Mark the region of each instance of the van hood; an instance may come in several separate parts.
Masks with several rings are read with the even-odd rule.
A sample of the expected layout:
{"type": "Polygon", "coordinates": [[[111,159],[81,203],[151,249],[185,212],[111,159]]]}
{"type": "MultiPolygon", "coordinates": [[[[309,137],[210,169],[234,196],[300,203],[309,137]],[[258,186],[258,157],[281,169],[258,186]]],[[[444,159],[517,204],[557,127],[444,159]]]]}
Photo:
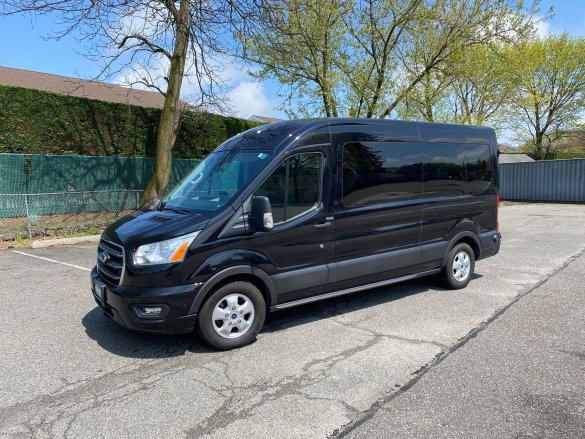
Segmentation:
{"type": "Polygon", "coordinates": [[[127,250],[132,250],[144,244],[165,240],[200,230],[204,228],[210,220],[211,216],[207,214],[200,214],[180,213],[170,210],[138,210],[127,215],[119,219],[110,225],[102,234],[102,238],[121,245],[127,250]]]}

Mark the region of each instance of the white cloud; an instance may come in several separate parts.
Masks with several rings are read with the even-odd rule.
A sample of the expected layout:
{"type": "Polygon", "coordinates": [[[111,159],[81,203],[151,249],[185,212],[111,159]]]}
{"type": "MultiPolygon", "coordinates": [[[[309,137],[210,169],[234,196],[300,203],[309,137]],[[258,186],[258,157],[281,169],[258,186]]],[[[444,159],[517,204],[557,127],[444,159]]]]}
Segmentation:
{"type": "MultiPolygon", "coordinates": [[[[271,85],[256,81],[249,73],[258,70],[235,58],[221,53],[212,54],[196,49],[197,53],[188,53],[185,75],[181,87],[181,98],[190,104],[200,106],[208,111],[219,112],[240,117],[248,117],[254,114],[277,117],[284,117],[282,112],[274,110],[280,104],[271,85]],[[205,55],[207,65],[212,74],[197,73],[194,56],[200,61],[205,55]]],[[[124,86],[152,91],[159,90],[166,91],[168,73],[170,61],[165,55],[139,51],[125,54],[113,65],[110,78],[111,82],[124,86]]],[[[118,26],[114,26],[111,37],[116,43],[111,49],[111,57],[118,53],[116,47],[125,35],[132,34],[146,35],[148,39],[170,51],[172,46],[172,35],[164,30],[159,29],[158,23],[164,23],[165,19],[156,8],[148,8],[137,12],[133,11],[119,19],[118,26]]]]}
{"type": "MultiPolygon", "coordinates": [[[[221,55],[213,60],[209,59],[210,65],[214,72],[219,87],[214,87],[214,92],[218,96],[219,108],[204,102],[203,107],[215,112],[225,105],[225,109],[221,112],[238,117],[247,118],[253,115],[259,115],[271,117],[286,117],[282,112],[276,110],[280,102],[276,96],[272,96],[271,88],[251,77],[248,72],[255,70],[231,57],[221,55]]],[[[149,59],[147,64],[136,61],[111,78],[112,82],[125,86],[153,91],[155,89],[146,87],[144,82],[154,84],[164,91],[167,85],[164,79],[169,65],[169,60],[160,54],[149,59]]],[[[181,89],[181,98],[194,105],[200,105],[199,99],[201,95],[198,82],[194,74],[193,63],[188,59],[184,78],[181,89]]],[[[205,75],[201,80],[203,87],[209,87],[211,82],[205,75]]]]}
{"type": "MultiPolygon", "coordinates": [[[[583,29],[581,28],[576,29],[572,27],[566,23],[560,22],[558,18],[553,17],[546,19],[541,16],[535,16],[534,22],[535,32],[537,36],[541,38],[553,35],[554,36],[558,36],[566,32],[578,36],[583,34],[583,29]]],[[[585,18],[583,23],[585,27],[585,18]]]]}
{"type": "Polygon", "coordinates": [[[536,35],[542,38],[547,36],[553,33],[551,24],[547,21],[541,18],[537,18],[538,21],[535,24],[536,35]]]}
{"type": "Polygon", "coordinates": [[[232,109],[235,115],[241,117],[249,117],[253,115],[271,116],[275,113],[274,109],[277,105],[269,99],[263,84],[255,81],[244,80],[232,89],[228,96],[232,109]]]}

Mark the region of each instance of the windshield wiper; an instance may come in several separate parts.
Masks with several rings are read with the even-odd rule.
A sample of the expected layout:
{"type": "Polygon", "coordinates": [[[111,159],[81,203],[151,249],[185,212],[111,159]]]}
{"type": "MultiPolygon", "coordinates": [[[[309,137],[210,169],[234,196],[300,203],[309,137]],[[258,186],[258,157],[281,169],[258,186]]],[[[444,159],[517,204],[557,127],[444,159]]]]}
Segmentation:
{"type": "Polygon", "coordinates": [[[172,211],[176,213],[183,214],[187,214],[191,213],[191,211],[187,209],[178,208],[170,207],[164,207],[160,209],[162,211],[167,210],[172,211]]]}

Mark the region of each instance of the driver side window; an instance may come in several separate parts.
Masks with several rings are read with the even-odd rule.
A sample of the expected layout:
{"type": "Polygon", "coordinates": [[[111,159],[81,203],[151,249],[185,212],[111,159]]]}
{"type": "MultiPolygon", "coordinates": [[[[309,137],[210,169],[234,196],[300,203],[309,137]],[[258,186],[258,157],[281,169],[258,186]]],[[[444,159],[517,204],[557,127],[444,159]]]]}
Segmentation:
{"type": "Polygon", "coordinates": [[[266,196],[270,201],[275,224],[283,223],[299,216],[316,207],[319,201],[321,176],[321,153],[304,153],[292,156],[285,160],[257,190],[254,196],[266,196]]]}

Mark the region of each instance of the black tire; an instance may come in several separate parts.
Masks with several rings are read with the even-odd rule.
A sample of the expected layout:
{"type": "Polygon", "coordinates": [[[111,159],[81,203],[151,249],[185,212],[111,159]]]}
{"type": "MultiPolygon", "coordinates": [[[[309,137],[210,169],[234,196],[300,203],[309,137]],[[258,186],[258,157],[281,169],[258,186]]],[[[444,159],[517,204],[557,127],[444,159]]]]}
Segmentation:
{"type": "Polygon", "coordinates": [[[461,289],[467,286],[473,275],[475,264],[475,258],[473,250],[468,244],[461,243],[454,246],[447,255],[446,263],[440,276],[443,285],[452,289],[461,289]],[[465,270],[461,272],[461,264],[468,267],[467,274],[463,277],[465,270]],[[466,255],[468,260],[462,259],[462,255],[466,255]]]}
{"type": "Polygon", "coordinates": [[[242,347],[253,342],[264,324],[266,313],[266,304],[262,294],[251,282],[237,281],[223,285],[212,293],[207,299],[201,308],[197,320],[197,333],[206,344],[217,349],[228,350],[242,347]],[[225,309],[225,313],[221,320],[213,320],[214,312],[219,309],[225,309]],[[239,300],[247,299],[252,303],[253,307],[251,319],[250,313],[241,315],[238,313],[250,310],[249,305],[239,300]],[[228,296],[233,306],[228,303],[228,296]],[[233,302],[235,297],[237,301],[233,302]]]}

